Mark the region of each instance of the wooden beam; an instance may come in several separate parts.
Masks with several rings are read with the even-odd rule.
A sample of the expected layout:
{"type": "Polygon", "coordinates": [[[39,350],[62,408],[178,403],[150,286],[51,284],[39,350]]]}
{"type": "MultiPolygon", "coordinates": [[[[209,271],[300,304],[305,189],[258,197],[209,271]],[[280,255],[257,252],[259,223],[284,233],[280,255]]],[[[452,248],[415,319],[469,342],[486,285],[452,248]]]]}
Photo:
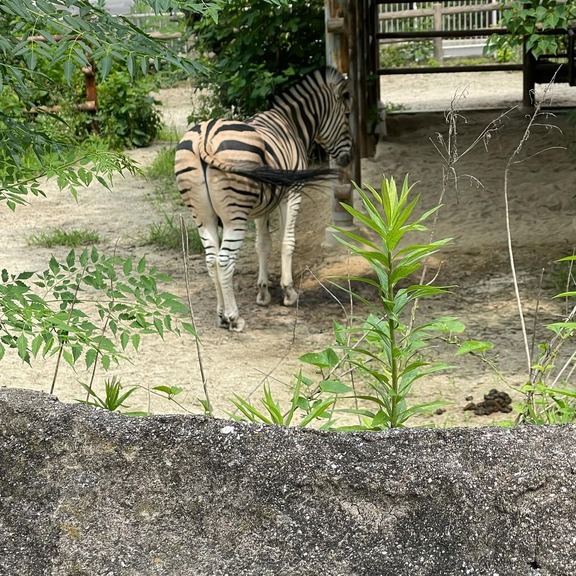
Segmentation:
{"type": "MultiPolygon", "coordinates": [[[[351,76],[351,53],[353,49],[353,41],[350,37],[351,24],[350,19],[350,0],[324,0],[326,29],[326,59],[327,65],[333,66],[341,72],[351,76]]],[[[355,173],[355,165],[360,163],[354,158],[350,166],[342,170],[340,180],[334,185],[332,207],[332,224],[339,227],[352,229],[354,225],[352,216],[342,207],[341,203],[353,205],[353,191],[351,183],[355,173]]],[[[331,226],[326,229],[326,243],[332,246],[338,243],[334,238],[335,230],[331,226]]],[[[353,110],[351,117],[352,140],[355,141],[355,122],[352,117],[356,115],[353,110]]],[[[357,98],[354,83],[351,83],[352,98],[354,102],[357,98]]],[[[357,157],[357,152],[353,151],[353,156],[357,157]]]]}
{"type": "Polygon", "coordinates": [[[333,34],[345,34],[345,23],[343,17],[338,17],[336,18],[326,18],[326,32],[333,34]]]}

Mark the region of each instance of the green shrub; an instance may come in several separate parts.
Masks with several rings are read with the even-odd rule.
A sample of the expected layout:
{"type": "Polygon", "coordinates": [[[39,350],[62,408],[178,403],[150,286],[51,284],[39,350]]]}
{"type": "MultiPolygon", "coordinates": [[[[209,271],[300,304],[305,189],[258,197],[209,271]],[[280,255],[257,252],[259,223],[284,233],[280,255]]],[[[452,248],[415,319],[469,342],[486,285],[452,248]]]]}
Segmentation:
{"type": "Polygon", "coordinates": [[[414,67],[420,65],[438,65],[434,58],[434,45],[432,41],[425,40],[425,41],[406,42],[400,44],[388,45],[380,47],[380,64],[384,67],[414,67]]]}
{"type": "Polygon", "coordinates": [[[544,54],[556,54],[565,48],[566,34],[556,35],[551,34],[550,31],[556,29],[567,29],[572,21],[576,18],[576,2],[572,0],[561,2],[554,0],[532,0],[525,2],[502,2],[502,17],[500,24],[509,31],[509,34],[496,34],[490,37],[486,49],[487,53],[499,50],[522,48],[538,57],[544,54]]]}
{"type": "Polygon", "coordinates": [[[100,366],[107,371],[113,363],[126,359],[127,349],[138,350],[142,335],[155,333],[161,336],[168,332],[179,333],[180,329],[195,334],[193,326],[183,320],[188,309],[176,296],[166,291],[163,285],[171,279],[153,267],[149,267],[145,258],[138,260],[100,254],[96,248],[84,249],[79,255],[72,249],[63,261],[51,258],[47,269],[42,272],[26,272],[11,274],[5,269],[0,271],[0,301],[3,305],[3,320],[0,326],[0,361],[7,350],[14,350],[23,361],[30,363],[35,357],[58,356],[52,383],[52,394],[56,380],[61,359],[73,368],[83,359],[87,369],[100,366]]]}
{"type": "MultiPolygon", "coordinates": [[[[367,261],[373,269],[374,277],[351,277],[344,280],[368,284],[378,295],[370,300],[349,289],[343,288],[353,298],[367,308],[369,314],[363,319],[353,319],[348,327],[334,322],[335,344],[321,351],[302,355],[300,360],[315,371],[315,377],[308,377],[302,371],[296,375],[296,384],[289,407],[283,410],[266,387],[260,408],[237,396],[232,401],[241,414],[232,417],[253,421],[289,425],[296,415],[301,416],[300,427],[314,422],[327,430],[378,430],[405,426],[407,421],[419,414],[434,412],[443,402],[410,405],[410,393],[415,385],[437,371],[448,370],[452,366],[430,360],[430,351],[434,341],[448,339],[464,330],[464,325],[454,317],[441,317],[425,322],[416,322],[415,313],[418,300],[444,293],[444,289],[427,284],[411,283],[411,279],[429,257],[448,243],[448,239],[404,245],[407,234],[423,234],[428,230],[424,223],[440,206],[418,216],[414,213],[419,197],[410,198],[411,189],[406,179],[399,190],[393,179],[384,179],[380,192],[366,185],[366,191],[357,187],[364,211],[343,205],[369,232],[363,235],[342,229],[336,238],[353,252],[367,261]],[[343,414],[351,414],[358,419],[358,424],[341,426],[337,418],[343,414]]],[[[462,344],[455,353],[462,354],[489,349],[490,343],[471,341],[462,344]]]]}
{"type": "Polygon", "coordinates": [[[109,143],[112,147],[117,149],[148,146],[156,136],[162,124],[160,116],[154,105],[159,104],[150,93],[153,89],[153,84],[150,79],[144,78],[132,81],[127,73],[117,71],[109,74],[104,82],[98,86],[98,110],[96,117],[100,127],[100,133],[109,143]]]}
{"type": "Polygon", "coordinates": [[[217,24],[207,17],[192,22],[192,30],[196,39],[195,49],[202,59],[209,62],[214,67],[209,76],[198,78],[197,87],[210,89],[214,96],[213,105],[240,109],[242,114],[250,115],[267,107],[269,96],[286,87],[297,77],[325,65],[324,30],[324,5],[322,0],[296,0],[285,6],[272,5],[264,0],[238,0],[222,6],[217,24]]]}
{"type": "Polygon", "coordinates": [[[85,78],[79,67],[75,68],[70,83],[66,80],[62,64],[51,68],[43,61],[39,61],[36,80],[26,87],[26,96],[12,87],[5,87],[0,93],[0,123],[5,116],[10,122],[22,122],[32,127],[49,142],[70,142],[75,139],[84,140],[93,133],[96,120],[99,133],[112,149],[120,149],[147,146],[156,138],[162,125],[161,118],[155,106],[160,103],[149,94],[155,87],[154,78],[141,76],[133,80],[125,69],[111,72],[104,81],[97,85],[98,110],[96,114],[79,110],[77,106],[85,101],[85,78]],[[26,113],[39,107],[58,108],[54,113],[26,113]],[[38,75],[43,81],[38,82],[38,75]]]}

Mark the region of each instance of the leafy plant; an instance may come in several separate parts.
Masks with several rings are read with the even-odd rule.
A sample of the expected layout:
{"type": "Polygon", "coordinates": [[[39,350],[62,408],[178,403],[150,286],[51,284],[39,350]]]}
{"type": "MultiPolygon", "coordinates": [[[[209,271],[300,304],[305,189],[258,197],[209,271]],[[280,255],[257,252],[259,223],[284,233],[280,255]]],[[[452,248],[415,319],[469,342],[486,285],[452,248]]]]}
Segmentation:
{"type": "Polygon", "coordinates": [[[160,103],[150,95],[153,86],[151,81],[146,78],[131,79],[128,75],[118,72],[112,72],[99,86],[98,91],[99,105],[96,117],[101,129],[101,136],[107,140],[112,147],[118,149],[148,146],[157,135],[162,124],[160,115],[155,106],[160,103]]]}
{"type": "MultiPolygon", "coordinates": [[[[368,298],[349,288],[342,288],[367,309],[369,315],[361,321],[345,326],[334,322],[335,344],[321,351],[303,355],[299,360],[316,370],[316,381],[300,372],[296,377],[296,385],[289,409],[283,412],[267,388],[262,402],[265,412],[237,396],[233,403],[248,420],[286,424],[292,422],[295,414],[303,415],[305,424],[316,422],[323,428],[337,430],[377,430],[404,426],[412,416],[437,409],[439,402],[410,406],[409,397],[415,383],[438,371],[452,368],[444,363],[430,361],[426,354],[433,340],[462,332],[465,326],[453,317],[442,317],[416,325],[415,313],[417,300],[444,293],[446,289],[409,281],[429,257],[448,243],[448,239],[406,245],[407,235],[424,233],[427,229],[424,223],[439,207],[434,208],[417,217],[414,213],[419,197],[410,198],[411,189],[406,178],[400,191],[393,179],[384,179],[379,192],[368,186],[364,190],[356,186],[362,202],[362,211],[347,205],[343,205],[369,232],[364,236],[344,229],[338,229],[338,240],[369,263],[375,277],[348,277],[348,281],[367,285],[376,296],[368,298]],[[338,417],[345,414],[359,418],[359,424],[339,426],[338,417]]],[[[484,343],[477,342],[462,344],[461,353],[480,349],[484,343]]]]}
{"type": "MultiPolygon", "coordinates": [[[[520,390],[526,396],[520,407],[520,413],[519,422],[533,424],[567,423],[576,421],[576,389],[570,385],[576,366],[576,350],[562,356],[562,352],[567,344],[573,343],[576,332],[576,306],[572,308],[564,320],[548,324],[547,328],[553,333],[549,341],[538,346],[538,353],[532,364],[528,381],[520,390]]],[[[555,297],[570,299],[576,297],[576,291],[568,289],[555,297]]],[[[559,264],[572,264],[576,260],[576,256],[569,256],[558,260],[559,264]]],[[[570,271],[567,280],[568,288],[573,285],[570,271]]]]}
{"type": "Polygon", "coordinates": [[[565,387],[559,388],[552,388],[540,383],[535,385],[527,384],[521,388],[521,392],[525,393],[528,401],[522,403],[520,407],[520,417],[519,422],[525,424],[535,424],[539,425],[554,424],[563,424],[576,422],[576,390],[565,387]]]}
{"type": "MultiPolygon", "coordinates": [[[[427,230],[423,223],[439,206],[415,218],[413,214],[419,197],[409,200],[411,189],[406,178],[399,192],[394,180],[383,179],[380,193],[370,187],[367,192],[356,186],[366,214],[345,204],[345,209],[377,236],[376,240],[342,229],[336,238],[353,252],[366,259],[374,271],[376,278],[353,277],[349,279],[370,285],[377,293],[377,304],[351,291],[352,296],[363,303],[371,311],[367,319],[359,325],[337,332],[339,347],[343,355],[339,360],[353,367],[361,382],[369,388],[369,394],[355,393],[355,397],[368,402],[374,408],[352,408],[347,411],[363,416],[365,428],[378,429],[402,426],[413,415],[436,408],[439,404],[408,406],[407,398],[415,382],[434,372],[450,368],[444,364],[426,361],[423,352],[436,334],[463,330],[463,325],[452,318],[441,318],[415,326],[409,308],[419,299],[443,293],[445,289],[423,284],[402,285],[420,268],[424,261],[451,240],[447,239],[402,247],[402,241],[407,234],[427,230]]],[[[343,383],[339,377],[334,382],[343,383]]]]}
{"type": "MultiPolygon", "coordinates": [[[[34,0],[6,0],[2,5],[0,44],[3,54],[0,72],[2,79],[0,86],[0,177],[0,200],[6,200],[11,208],[24,201],[25,194],[42,194],[37,179],[57,173],[61,186],[83,184],[88,174],[108,176],[114,171],[128,165],[124,160],[115,162],[92,146],[79,145],[76,130],[84,132],[79,121],[64,109],[57,116],[37,107],[43,105],[75,103],[77,81],[82,75],[81,69],[95,64],[100,85],[116,65],[124,62],[128,77],[135,78],[139,70],[147,71],[150,60],[157,61],[160,55],[171,64],[192,73],[202,69],[199,65],[173,54],[160,42],[151,38],[134,26],[128,26],[124,20],[116,18],[86,0],[57,0],[39,3],[34,0]],[[29,156],[37,157],[39,166],[44,167],[43,159],[50,159],[50,167],[28,172],[22,170],[23,159],[29,156]],[[76,168],[78,160],[84,160],[81,179],[76,168]],[[28,36],[41,37],[44,41],[22,42],[28,36]],[[23,110],[35,109],[37,113],[33,116],[23,114],[23,110]],[[87,162],[92,162],[90,171],[85,168],[87,162]]],[[[129,133],[122,125],[120,136],[125,139],[129,137],[134,145],[141,136],[134,126],[129,133]]],[[[193,11],[214,14],[215,3],[207,2],[191,7],[193,11]]],[[[148,129],[154,127],[155,119],[150,114],[137,117],[148,129]]],[[[167,8],[149,0],[158,11],[167,8]]]]}
{"type": "Polygon", "coordinates": [[[78,255],[74,250],[70,251],[65,261],[61,263],[52,256],[48,268],[42,272],[25,272],[15,275],[2,269],[0,287],[0,361],[8,348],[12,349],[28,364],[37,356],[58,355],[58,361],[52,384],[52,392],[56,382],[60,358],[73,367],[82,358],[87,368],[92,368],[94,373],[98,365],[106,370],[125,357],[128,348],[138,349],[142,335],[155,334],[161,336],[168,331],[179,333],[181,329],[194,335],[194,327],[181,319],[188,310],[176,296],[159,288],[159,283],[169,281],[169,277],[148,266],[145,258],[135,261],[131,258],[110,257],[100,254],[94,246],[78,255]]]}
{"type": "Polygon", "coordinates": [[[262,0],[238,0],[222,6],[217,23],[207,18],[193,20],[191,30],[195,38],[195,49],[205,63],[213,68],[212,74],[199,79],[198,88],[207,89],[213,94],[212,108],[228,109],[235,108],[243,115],[251,115],[267,107],[270,95],[285,88],[299,76],[325,65],[324,34],[324,5],[322,0],[297,0],[289,3],[269,2],[262,0]]]}
{"type": "Polygon", "coordinates": [[[45,126],[24,124],[18,119],[3,117],[0,111],[0,202],[5,202],[8,207],[13,210],[19,205],[27,204],[27,195],[44,196],[42,178],[53,178],[60,189],[68,189],[75,198],[79,189],[89,185],[95,180],[109,189],[113,173],[125,171],[132,173],[137,171],[136,165],[127,157],[120,153],[110,151],[101,141],[93,139],[85,140],[80,148],[73,139],[62,133],[55,137],[53,131],[45,130],[45,126]]]}
{"type": "MultiPolygon", "coordinates": [[[[80,382],[81,387],[86,391],[87,396],[85,400],[76,400],[83,404],[106,410],[120,412],[120,408],[130,408],[125,403],[128,398],[136,391],[145,387],[138,385],[133,386],[125,390],[119,378],[112,376],[112,378],[104,381],[104,396],[100,396],[94,391],[93,383],[89,384],[80,382]]],[[[182,392],[182,388],[175,386],[160,385],[145,391],[175,402],[182,408],[184,407],[176,401],[175,397],[182,392]]],[[[146,411],[135,411],[131,410],[121,412],[127,416],[147,416],[151,414],[146,411]]]]}
{"type": "MultiPolygon", "coordinates": [[[[192,76],[205,69],[195,61],[183,58],[123,19],[114,17],[88,0],[54,0],[50,2],[38,2],[34,0],[7,0],[2,3],[2,18],[0,24],[0,48],[3,54],[0,71],[0,201],[6,201],[11,209],[23,203],[27,194],[41,195],[40,178],[56,176],[61,187],[86,185],[93,177],[107,181],[112,173],[133,166],[126,158],[85,141],[82,115],[69,115],[66,106],[56,115],[38,108],[40,104],[74,104],[79,96],[77,79],[82,78],[82,67],[96,66],[99,86],[114,69],[123,68],[131,79],[148,71],[151,60],[158,65],[160,59],[192,76]],[[35,158],[36,167],[25,166],[25,158],[35,158]],[[43,39],[33,42],[21,42],[29,36],[43,39]],[[34,108],[37,112],[33,115],[22,113],[34,108]],[[78,130],[83,139],[78,139],[78,130]]],[[[154,0],[147,0],[147,4],[157,13],[175,6],[186,6],[195,14],[207,14],[215,19],[219,2],[192,3],[188,0],[158,2],[154,0]]],[[[114,133],[115,137],[130,138],[133,145],[144,139],[132,122],[131,132],[123,125],[120,134],[114,133]]],[[[142,121],[147,129],[154,129],[156,119],[152,114],[134,116],[135,122],[142,121]]],[[[116,91],[111,98],[120,96],[116,91]]]]}
{"type": "Polygon", "coordinates": [[[508,30],[509,34],[503,35],[494,35],[490,37],[486,50],[490,52],[507,48],[521,47],[525,44],[526,51],[530,52],[536,57],[546,54],[555,54],[559,52],[565,39],[565,34],[561,35],[546,34],[546,31],[557,29],[567,29],[570,21],[576,18],[576,2],[572,0],[564,2],[557,2],[557,0],[530,0],[526,2],[502,2],[502,18],[500,24],[508,30]]]}
{"type": "Polygon", "coordinates": [[[105,380],[105,396],[100,398],[90,385],[80,382],[80,384],[84,389],[91,400],[77,400],[83,404],[100,408],[111,411],[117,411],[119,408],[124,407],[124,403],[132,393],[136,391],[138,387],[134,386],[123,392],[121,381],[114,376],[109,380],[105,380]]]}
{"type": "Polygon", "coordinates": [[[302,379],[298,379],[294,388],[289,409],[286,413],[283,413],[280,405],[274,398],[269,386],[264,386],[264,396],[261,402],[264,412],[237,395],[232,401],[233,405],[240,411],[243,417],[236,414],[230,414],[231,418],[238,421],[245,419],[252,422],[287,426],[291,425],[295,414],[303,409],[305,413],[304,417],[298,422],[298,427],[305,427],[317,419],[329,419],[322,428],[329,428],[332,423],[330,417],[331,409],[336,401],[335,397],[315,401],[311,404],[301,394],[302,379]]]}
{"type": "Polygon", "coordinates": [[[380,65],[386,67],[399,67],[425,65],[430,66],[439,65],[434,59],[434,46],[433,41],[423,41],[407,42],[396,45],[385,45],[380,48],[380,65]]]}

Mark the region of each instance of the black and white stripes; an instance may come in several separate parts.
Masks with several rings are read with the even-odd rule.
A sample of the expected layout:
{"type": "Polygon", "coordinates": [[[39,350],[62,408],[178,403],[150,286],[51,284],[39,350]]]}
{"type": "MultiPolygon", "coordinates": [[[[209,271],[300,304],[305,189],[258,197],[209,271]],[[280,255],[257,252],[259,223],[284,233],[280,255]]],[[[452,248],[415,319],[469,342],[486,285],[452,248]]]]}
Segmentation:
{"type": "Polygon", "coordinates": [[[292,257],[295,241],[295,224],[301,200],[301,190],[306,184],[335,175],[331,169],[308,169],[309,153],[314,141],[324,147],[339,166],[346,166],[351,160],[352,143],[348,123],[350,104],[346,78],[330,67],[325,72],[317,71],[302,78],[300,82],[275,98],[271,109],[258,114],[244,122],[215,119],[195,125],[184,135],[177,148],[175,166],[177,184],[184,200],[191,208],[204,246],[208,270],[217,290],[217,308],[220,326],[237,331],[243,330],[244,321],[238,314],[232,283],[236,258],[245,237],[248,219],[255,219],[257,235],[256,248],[259,260],[258,304],[267,305],[269,301],[267,261],[270,250],[270,237],[268,229],[268,216],[275,207],[280,208],[282,241],[282,284],[285,305],[293,305],[297,299],[292,280],[292,257]],[[220,240],[219,225],[223,229],[220,240]]]}

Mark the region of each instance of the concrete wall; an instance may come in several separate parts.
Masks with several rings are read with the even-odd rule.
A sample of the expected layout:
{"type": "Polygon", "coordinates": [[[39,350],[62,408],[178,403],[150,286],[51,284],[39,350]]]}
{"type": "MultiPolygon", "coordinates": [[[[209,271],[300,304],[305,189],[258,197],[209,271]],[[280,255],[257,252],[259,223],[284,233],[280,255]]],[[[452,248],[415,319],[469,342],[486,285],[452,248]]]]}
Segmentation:
{"type": "Polygon", "coordinates": [[[314,431],[238,424],[201,417],[165,416],[136,419],[59,402],[53,397],[29,391],[0,389],[0,576],[99,575],[324,576],[435,576],[469,574],[485,576],[576,575],[576,428],[571,426],[498,429],[401,430],[384,433],[333,434],[314,431]]]}

